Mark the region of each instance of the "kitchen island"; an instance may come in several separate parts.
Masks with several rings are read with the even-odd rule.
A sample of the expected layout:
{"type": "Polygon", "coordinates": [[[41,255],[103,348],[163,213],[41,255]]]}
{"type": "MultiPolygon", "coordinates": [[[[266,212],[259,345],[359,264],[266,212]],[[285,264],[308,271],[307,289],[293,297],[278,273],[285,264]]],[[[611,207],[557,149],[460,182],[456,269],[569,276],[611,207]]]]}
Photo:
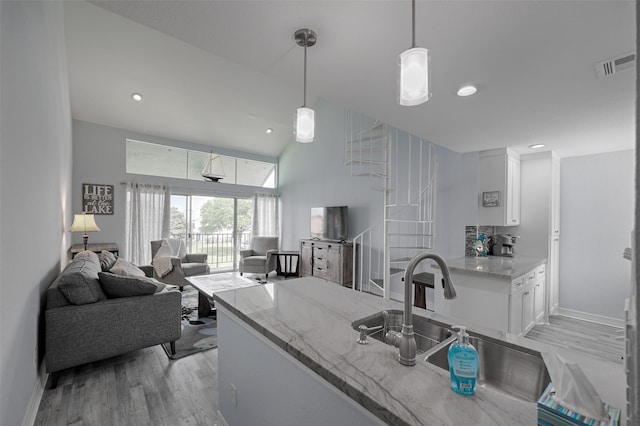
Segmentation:
{"type": "MultiPolygon", "coordinates": [[[[466,322],[517,335],[524,335],[538,322],[544,321],[546,301],[545,289],[546,285],[546,258],[522,256],[510,257],[495,256],[481,257],[466,256],[446,261],[458,294],[456,300],[444,301],[442,286],[434,286],[434,310],[441,314],[461,319],[466,322]]],[[[439,269],[435,274],[435,282],[439,284],[441,277],[439,269]]]]}
{"type": "MultiPolygon", "coordinates": [[[[402,366],[397,360],[397,349],[373,339],[366,345],[357,344],[358,332],[351,327],[354,321],[386,309],[402,309],[402,304],[345,288],[318,278],[306,277],[265,285],[213,294],[219,309],[219,403],[221,414],[231,426],[243,424],[279,425],[294,424],[331,424],[331,416],[344,411],[344,407],[336,407],[308,392],[306,387],[288,384],[289,375],[271,365],[272,351],[292,366],[292,378],[296,370],[304,370],[311,379],[326,387],[349,408],[361,413],[366,422],[368,415],[380,424],[409,425],[439,424],[510,425],[532,425],[536,423],[536,404],[523,401],[497,391],[479,387],[473,397],[462,396],[450,391],[449,372],[425,363],[420,357],[415,367],[402,366]],[[262,349],[232,350],[249,340],[255,340],[262,349]],[[266,390],[260,383],[272,384],[266,390]],[[298,401],[306,401],[302,407],[298,401]]],[[[481,330],[485,335],[518,344],[527,344],[538,350],[545,347],[503,333],[481,330]]],[[[609,366],[608,380],[624,389],[622,366],[609,366]]],[[[414,307],[414,314],[450,323],[451,319],[414,307]]],[[[473,330],[473,324],[466,324],[473,330]]]]}

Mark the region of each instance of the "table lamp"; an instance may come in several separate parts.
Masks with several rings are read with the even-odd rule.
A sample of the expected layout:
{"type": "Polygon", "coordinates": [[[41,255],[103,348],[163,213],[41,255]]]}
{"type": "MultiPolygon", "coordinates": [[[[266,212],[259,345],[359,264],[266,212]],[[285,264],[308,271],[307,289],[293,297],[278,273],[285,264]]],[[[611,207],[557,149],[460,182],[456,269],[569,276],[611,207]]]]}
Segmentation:
{"type": "Polygon", "coordinates": [[[87,214],[83,212],[82,214],[74,214],[74,220],[70,228],[70,232],[83,232],[83,236],[84,250],[87,250],[88,237],[87,232],[91,232],[100,231],[100,229],[97,225],[94,218],[94,214],[87,214]]]}

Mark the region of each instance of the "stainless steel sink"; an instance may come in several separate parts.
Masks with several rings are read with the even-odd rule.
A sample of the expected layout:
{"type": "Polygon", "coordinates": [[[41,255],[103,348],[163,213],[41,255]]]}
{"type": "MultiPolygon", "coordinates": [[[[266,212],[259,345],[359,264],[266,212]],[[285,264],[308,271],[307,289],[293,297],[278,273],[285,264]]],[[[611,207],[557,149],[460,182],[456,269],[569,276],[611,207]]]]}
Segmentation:
{"type": "MultiPolygon", "coordinates": [[[[478,350],[479,360],[478,386],[488,387],[519,398],[529,402],[536,402],[551,380],[543,360],[539,352],[476,334],[470,333],[469,342],[478,350]]],[[[427,362],[449,371],[449,366],[447,357],[450,344],[444,346],[427,358],[427,362]]]]}
{"type": "MultiPolygon", "coordinates": [[[[536,402],[539,397],[550,382],[550,378],[543,360],[539,352],[505,342],[469,331],[470,337],[470,343],[477,349],[479,356],[479,375],[477,385],[482,387],[491,388],[529,402],[536,402]]],[[[435,320],[413,315],[413,323],[418,353],[430,352],[427,362],[449,372],[449,367],[447,357],[450,344],[444,344],[439,348],[434,348],[438,343],[447,340],[452,334],[450,325],[435,320]]],[[[383,328],[368,335],[372,338],[384,341],[384,316],[381,312],[351,323],[354,329],[358,330],[360,325],[364,325],[369,328],[379,326],[383,328]]],[[[397,310],[389,310],[388,330],[400,330],[403,319],[403,311],[397,310]]]]}
{"type": "MultiPolygon", "coordinates": [[[[413,325],[418,354],[422,354],[450,336],[451,332],[449,325],[430,319],[414,315],[413,318],[413,325]]],[[[384,315],[380,312],[352,323],[354,329],[359,330],[360,325],[364,325],[369,328],[382,326],[383,328],[368,334],[370,337],[383,342],[386,331],[393,330],[400,331],[402,327],[403,317],[403,311],[399,310],[388,310],[389,317],[388,322],[388,326],[386,330],[384,328],[384,315]]]]}

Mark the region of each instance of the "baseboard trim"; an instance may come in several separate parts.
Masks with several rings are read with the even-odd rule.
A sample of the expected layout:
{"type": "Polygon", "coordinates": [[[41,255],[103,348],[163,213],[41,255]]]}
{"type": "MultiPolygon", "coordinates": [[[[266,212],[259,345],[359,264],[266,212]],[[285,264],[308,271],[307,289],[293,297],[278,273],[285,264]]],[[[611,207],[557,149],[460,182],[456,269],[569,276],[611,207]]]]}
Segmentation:
{"type": "Polygon", "coordinates": [[[22,426],[33,426],[35,422],[39,408],[40,403],[42,399],[49,374],[46,373],[44,362],[42,362],[38,373],[39,380],[35,384],[25,415],[23,419],[22,426]]]}
{"type": "Polygon", "coordinates": [[[623,328],[624,326],[624,320],[605,316],[578,311],[565,308],[557,308],[557,314],[596,323],[608,325],[623,328]]]}

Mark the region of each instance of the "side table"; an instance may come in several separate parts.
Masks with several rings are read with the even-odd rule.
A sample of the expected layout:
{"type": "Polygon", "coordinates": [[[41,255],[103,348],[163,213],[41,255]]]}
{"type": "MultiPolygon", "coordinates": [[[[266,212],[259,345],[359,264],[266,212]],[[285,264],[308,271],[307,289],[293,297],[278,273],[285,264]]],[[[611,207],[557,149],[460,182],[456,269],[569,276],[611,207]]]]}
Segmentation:
{"type": "Polygon", "coordinates": [[[274,254],[277,258],[277,266],[276,271],[278,276],[283,276],[286,278],[290,276],[299,276],[298,268],[299,268],[299,251],[279,251],[274,254]]]}
{"type": "MultiPolygon", "coordinates": [[[[119,255],[119,246],[115,243],[91,243],[87,245],[87,250],[95,252],[96,254],[100,254],[103,249],[110,252],[117,256],[119,255]]],[[[84,251],[84,244],[73,244],[71,247],[71,257],[73,258],[77,254],[84,251]]]]}

